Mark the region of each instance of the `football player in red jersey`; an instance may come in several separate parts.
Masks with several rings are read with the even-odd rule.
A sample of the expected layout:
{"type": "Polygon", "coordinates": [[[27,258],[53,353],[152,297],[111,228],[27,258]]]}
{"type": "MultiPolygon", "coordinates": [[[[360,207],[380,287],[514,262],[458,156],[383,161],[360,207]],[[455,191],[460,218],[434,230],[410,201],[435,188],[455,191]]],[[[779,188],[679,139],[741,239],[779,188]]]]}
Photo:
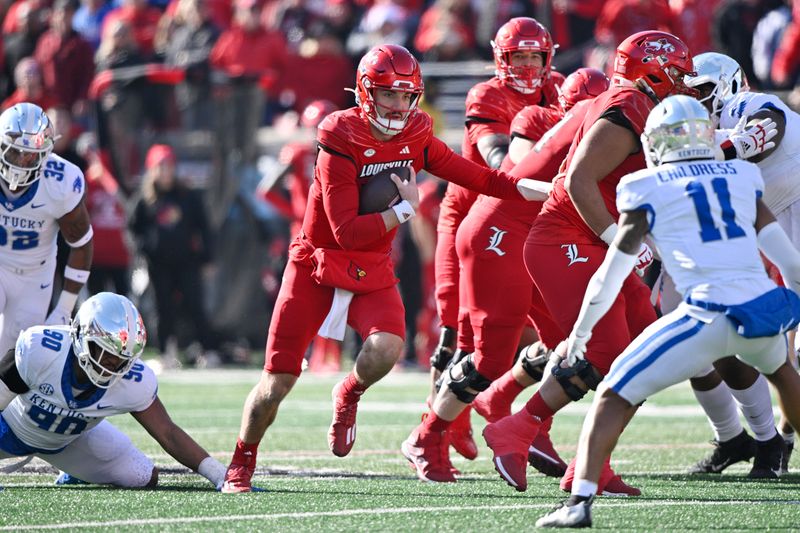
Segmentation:
{"type": "MultiPolygon", "coordinates": [[[[541,207],[540,203],[502,200],[480,195],[458,228],[456,246],[461,265],[460,290],[460,306],[470,323],[474,336],[474,352],[449,368],[426,419],[412,434],[404,445],[404,453],[425,437],[430,417],[437,417],[442,425],[459,418],[468,408],[477,394],[464,388],[482,390],[510,368],[532,304],[533,283],[525,268],[523,257],[523,246],[532,222],[541,207]],[[462,377],[471,374],[472,383],[466,383],[462,377]]],[[[608,80],[601,71],[585,69],[568,77],[562,86],[562,97],[556,106],[546,107],[535,105],[524,107],[512,121],[511,136],[536,141],[580,100],[598,95],[608,88],[608,80]],[[587,73],[597,78],[597,83],[589,85],[594,94],[580,88],[587,73]]],[[[538,172],[524,176],[550,183],[570,146],[567,142],[565,147],[548,157],[541,153],[544,165],[538,172]]],[[[546,323],[545,330],[552,335],[545,343],[553,349],[564,337],[564,333],[546,323]]],[[[428,479],[447,478],[447,472],[433,472],[430,459],[421,469],[420,476],[428,479]]],[[[446,448],[440,451],[426,450],[426,455],[447,454],[446,448]]],[[[507,155],[502,168],[513,168],[513,163],[507,155]]],[[[549,318],[544,314],[541,323],[549,318]]]]}
{"type": "Polygon", "coordinates": [[[414,170],[423,168],[436,175],[483,193],[506,198],[519,198],[524,189],[519,179],[478,165],[459,156],[433,135],[430,116],[416,109],[424,87],[418,62],[403,46],[381,45],[369,51],[360,61],[356,75],[357,107],[330,114],[319,126],[317,160],[302,229],[290,246],[289,259],[269,328],[263,373],[245,403],[239,436],[222,492],[250,492],[258,446],[268,426],[273,422],[282,399],[290,392],[300,373],[303,355],[311,339],[324,327],[328,336],[342,335],[348,323],[365,339],[352,372],[333,389],[334,413],[328,436],[329,447],[336,456],[347,455],[355,442],[357,402],[366,389],[389,372],[404,351],[404,310],[397,288],[389,252],[397,226],[413,217],[419,202],[414,170]],[[382,212],[358,215],[359,187],[383,169],[404,166],[413,167],[408,182],[393,176],[402,201],[382,212]]]}
{"type": "MultiPolygon", "coordinates": [[[[496,70],[494,77],[473,87],[469,92],[466,101],[466,118],[462,154],[468,159],[491,168],[499,168],[508,150],[510,125],[517,112],[527,105],[549,106],[556,103],[558,94],[556,87],[564,80],[561,75],[550,71],[554,49],[549,31],[533,18],[519,17],[510,20],[500,28],[492,42],[496,70]]],[[[440,341],[431,359],[432,382],[435,383],[453,356],[457,344],[460,358],[474,350],[473,335],[469,320],[465,313],[459,318],[459,263],[455,246],[456,231],[477,197],[477,193],[452,183],[448,187],[441,206],[437,229],[437,244],[435,256],[436,298],[441,324],[440,341]]],[[[469,459],[473,459],[478,455],[469,422],[470,410],[465,410],[462,415],[449,429],[448,438],[457,451],[469,459]]]]}
{"type": "MultiPolygon", "coordinates": [[[[524,250],[526,265],[552,316],[564,332],[570,331],[577,317],[588,281],[601,263],[617,229],[616,186],[622,175],[646,167],[640,140],[647,115],[657,102],[671,94],[694,92],[684,84],[683,77],[694,72],[691,54],[683,42],[673,35],[658,31],[644,31],[628,37],[617,48],[611,89],[593,100],[576,135],[552,192],[532,226],[524,250]]],[[[626,281],[626,293],[617,298],[587,346],[586,360],[571,367],[565,360],[553,366],[554,371],[546,375],[539,389],[520,412],[487,426],[483,434],[494,455],[494,464],[503,479],[520,491],[527,489],[526,471],[528,446],[543,424],[564,406],[583,397],[589,388],[594,389],[608,370],[611,363],[638,333],[657,318],[649,299],[651,292],[638,276],[632,275],[626,281]]],[[[606,461],[598,492],[638,495],[640,491],[626,485],[615,475],[606,461]]],[[[652,260],[652,252],[644,244],[636,267],[643,270],[652,260]]],[[[562,480],[562,489],[571,485],[570,469],[562,480]]]]}

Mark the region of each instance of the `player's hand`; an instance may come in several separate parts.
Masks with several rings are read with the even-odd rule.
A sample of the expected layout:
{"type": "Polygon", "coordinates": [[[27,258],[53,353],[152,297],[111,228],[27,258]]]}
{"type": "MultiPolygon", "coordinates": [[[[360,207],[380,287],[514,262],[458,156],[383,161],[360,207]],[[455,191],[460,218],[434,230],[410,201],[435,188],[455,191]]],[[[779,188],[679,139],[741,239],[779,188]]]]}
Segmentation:
{"type": "Polygon", "coordinates": [[[585,358],[586,351],[586,347],[591,337],[591,332],[585,333],[581,333],[573,330],[567,340],[567,353],[566,358],[569,365],[573,366],[585,358]]]}
{"type": "Polygon", "coordinates": [[[390,177],[397,187],[401,199],[407,201],[415,211],[418,209],[420,201],[419,198],[419,193],[416,182],[416,174],[413,167],[409,167],[410,173],[410,178],[406,181],[402,180],[398,175],[392,173],[390,177]]]}
{"type": "Polygon", "coordinates": [[[637,262],[634,268],[635,271],[640,277],[644,275],[648,266],[653,262],[654,256],[651,248],[646,243],[642,243],[640,249],[638,256],[637,262]]]}
{"type": "Polygon", "coordinates": [[[729,142],[732,145],[740,159],[748,159],[760,154],[775,147],[775,143],[771,141],[778,133],[778,126],[771,118],[765,118],[748,127],[746,124],[746,116],[742,118],[731,132],[727,141],[722,144],[723,150],[729,142]]]}
{"type": "Polygon", "coordinates": [[[54,325],[69,325],[71,322],[71,313],[66,312],[60,309],[56,306],[47,317],[44,324],[49,326],[54,325]]]}

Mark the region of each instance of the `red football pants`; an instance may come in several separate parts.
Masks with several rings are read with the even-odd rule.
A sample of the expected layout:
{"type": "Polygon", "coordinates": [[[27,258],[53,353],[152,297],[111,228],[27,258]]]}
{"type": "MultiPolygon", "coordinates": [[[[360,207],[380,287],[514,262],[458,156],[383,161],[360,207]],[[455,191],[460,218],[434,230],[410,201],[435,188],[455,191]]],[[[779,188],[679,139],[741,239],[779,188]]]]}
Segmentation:
{"type": "MultiPolygon", "coordinates": [[[[319,285],[311,279],[312,267],[289,260],[283,275],[283,280],[271,319],[266,346],[264,370],[272,374],[285,373],[300,376],[303,356],[310,343],[317,333],[330,309],[334,292],[333,288],[319,285]]],[[[348,310],[348,323],[364,340],[373,333],[382,332],[390,333],[405,338],[404,307],[397,289],[395,286],[353,297],[348,310]]]]}
{"type": "MultiPolygon", "coordinates": [[[[554,319],[564,332],[571,332],[578,316],[586,288],[591,277],[603,261],[607,250],[605,246],[583,244],[543,245],[526,242],[524,252],[526,266],[554,319]]],[[[587,346],[586,358],[603,376],[607,373],[613,361],[642,330],[657,318],[649,299],[651,290],[632,272],[625,281],[622,290],[609,310],[593,329],[592,337],[587,346]]]]}
{"type": "Polygon", "coordinates": [[[457,344],[459,348],[468,352],[473,352],[473,336],[468,321],[460,320],[459,311],[459,287],[460,265],[455,246],[456,235],[448,232],[438,232],[435,253],[435,262],[434,269],[436,286],[435,291],[436,305],[441,325],[447,327],[458,330],[458,337],[457,344]]]}

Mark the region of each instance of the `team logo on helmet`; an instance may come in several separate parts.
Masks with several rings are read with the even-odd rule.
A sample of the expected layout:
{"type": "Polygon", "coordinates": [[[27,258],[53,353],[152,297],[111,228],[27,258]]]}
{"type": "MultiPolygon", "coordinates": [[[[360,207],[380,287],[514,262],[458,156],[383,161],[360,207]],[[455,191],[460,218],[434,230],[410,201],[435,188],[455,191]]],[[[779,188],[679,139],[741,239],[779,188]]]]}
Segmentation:
{"type": "Polygon", "coordinates": [[[122,351],[126,351],[127,349],[128,337],[128,333],[126,330],[122,329],[118,332],[118,338],[119,338],[122,351]]]}
{"type": "Polygon", "coordinates": [[[649,54],[654,55],[659,55],[667,53],[672,53],[676,51],[676,49],[673,44],[669,43],[666,38],[661,38],[655,41],[645,41],[643,44],[644,51],[649,54]]]}

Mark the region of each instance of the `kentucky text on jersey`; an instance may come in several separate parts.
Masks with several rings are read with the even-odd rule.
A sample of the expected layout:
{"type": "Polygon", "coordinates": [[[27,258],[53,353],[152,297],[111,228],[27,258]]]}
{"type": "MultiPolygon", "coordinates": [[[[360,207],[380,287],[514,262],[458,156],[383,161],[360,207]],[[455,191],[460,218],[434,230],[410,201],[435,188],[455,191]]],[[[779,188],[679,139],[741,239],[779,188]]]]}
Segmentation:
{"type": "Polygon", "coordinates": [[[0,215],[0,225],[8,227],[27,229],[42,229],[45,222],[42,220],[35,220],[25,219],[20,217],[7,215],[0,215]]]}
{"type": "Polygon", "coordinates": [[[737,174],[737,171],[731,163],[699,163],[680,166],[658,171],[657,175],[659,182],[666,183],[672,180],[683,178],[689,176],[712,175],[726,175],[737,174]]]}
{"type": "Polygon", "coordinates": [[[65,409],[52,403],[45,398],[36,393],[32,393],[28,399],[29,402],[34,405],[49,413],[53,413],[58,416],[62,416],[70,418],[90,418],[94,419],[96,417],[89,417],[78,411],[69,409],[65,409]]]}
{"type": "Polygon", "coordinates": [[[362,168],[359,177],[371,176],[377,174],[385,169],[392,168],[411,166],[413,159],[407,159],[405,160],[394,161],[379,163],[374,163],[368,164],[362,168]]]}

